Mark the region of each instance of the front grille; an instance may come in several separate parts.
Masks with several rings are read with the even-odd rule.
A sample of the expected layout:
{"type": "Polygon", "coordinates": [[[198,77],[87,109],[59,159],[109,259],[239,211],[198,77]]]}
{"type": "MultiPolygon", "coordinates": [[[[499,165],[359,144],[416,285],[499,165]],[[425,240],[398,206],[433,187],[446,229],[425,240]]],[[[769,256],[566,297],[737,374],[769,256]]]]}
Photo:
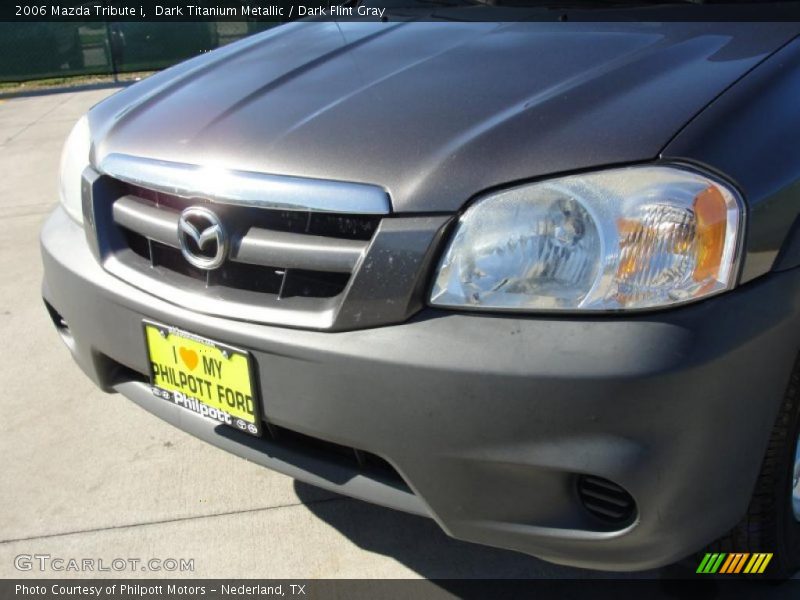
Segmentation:
{"type": "Polygon", "coordinates": [[[597,518],[607,523],[615,525],[625,525],[632,521],[636,512],[636,505],[634,499],[624,488],[613,482],[603,478],[586,475],[580,475],[577,481],[578,496],[586,510],[597,518]]]}
{"type": "Polygon", "coordinates": [[[289,298],[297,296],[312,298],[328,298],[337,296],[344,290],[350,275],[343,273],[329,273],[296,269],[280,269],[242,263],[229,262],[218,269],[207,271],[194,267],[185,260],[180,250],[147,238],[125,228],[124,233],[129,247],[135,254],[149,262],[151,267],[193,278],[210,288],[217,286],[275,295],[280,298],[289,298]]]}
{"type": "Polygon", "coordinates": [[[403,321],[424,305],[424,284],[450,215],[399,217],[388,213],[388,196],[375,186],[235,172],[222,176],[220,182],[198,176],[198,167],[114,155],[109,170],[131,168],[139,170],[105,174],[88,169],[84,172],[84,205],[91,207],[86,217],[95,252],[106,270],[146,292],[193,311],[236,319],[310,329],[335,330],[355,329],[403,321]],[[196,209],[190,219],[206,219],[192,235],[211,230],[208,215],[218,220],[227,241],[227,251],[215,254],[220,238],[211,235],[209,250],[178,229],[182,211],[192,206],[196,209]],[[209,190],[197,189],[198,181],[208,181],[209,190]],[[349,209],[345,212],[332,212],[336,206],[349,209]],[[197,257],[220,259],[205,263],[197,257]],[[188,249],[190,260],[182,253],[188,249]]]}
{"type": "MultiPolygon", "coordinates": [[[[125,195],[116,201],[112,213],[127,246],[136,256],[149,262],[150,266],[167,278],[170,272],[200,281],[208,288],[221,287],[275,295],[280,299],[289,297],[332,298],[342,293],[350,277],[348,269],[352,267],[374,233],[380,220],[375,216],[331,215],[308,212],[268,210],[251,207],[229,206],[212,206],[214,211],[224,223],[234,245],[239,244],[237,255],[217,269],[203,270],[188,263],[177,246],[177,236],[170,233],[162,235],[161,230],[168,228],[175,229],[181,210],[190,206],[211,205],[203,201],[185,199],[135,186],[124,186],[125,195]],[[301,248],[307,235],[321,241],[335,252],[337,243],[341,241],[341,249],[350,249],[356,258],[347,264],[321,265],[338,271],[299,268],[303,260],[287,255],[290,266],[280,264],[281,254],[264,247],[247,251],[248,241],[275,236],[275,231],[292,237],[282,237],[285,253],[291,244],[301,248]],[[154,229],[155,219],[163,223],[154,229]],[[270,261],[271,256],[276,264],[262,264],[270,261]]],[[[311,257],[310,266],[316,261],[311,257]]]]}

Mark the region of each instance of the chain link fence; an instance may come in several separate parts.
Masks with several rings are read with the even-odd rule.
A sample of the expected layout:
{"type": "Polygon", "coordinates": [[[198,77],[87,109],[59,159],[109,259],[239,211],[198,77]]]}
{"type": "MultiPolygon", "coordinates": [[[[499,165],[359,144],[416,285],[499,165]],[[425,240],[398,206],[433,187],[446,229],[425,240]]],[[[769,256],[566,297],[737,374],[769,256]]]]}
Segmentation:
{"type": "Polygon", "coordinates": [[[82,23],[60,22],[28,22],[0,23],[0,82],[21,82],[39,79],[95,75],[114,75],[133,72],[157,70],[275,25],[267,22],[90,22],[82,23]]]}

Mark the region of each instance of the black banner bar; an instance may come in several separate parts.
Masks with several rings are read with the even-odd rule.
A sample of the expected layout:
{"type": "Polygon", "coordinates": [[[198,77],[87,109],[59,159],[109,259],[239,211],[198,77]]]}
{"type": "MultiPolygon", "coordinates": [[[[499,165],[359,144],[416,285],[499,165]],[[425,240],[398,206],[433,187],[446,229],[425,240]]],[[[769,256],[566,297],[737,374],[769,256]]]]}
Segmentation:
{"type": "Polygon", "coordinates": [[[301,19],[310,19],[330,21],[362,20],[404,21],[409,20],[436,21],[450,20],[480,22],[506,21],[800,21],[800,1],[735,1],[692,2],[688,0],[668,2],[589,0],[296,0],[8,0],[0,3],[0,21],[9,22],[53,21],[72,22],[125,22],[148,21],[174,22],[223,21],[245,21],[279,23],[301,19]]]}
{"type": "Polygon", "coordinates": [[[691,579],[677,580],[633,579],[529,580],[219,580],[191,580],[37,579],[0,581],[0,599],[69,600],[176,600],[201,598],[211,600],[245,598],[249,600],[277,598],[296,600],[316,599],[367,600],[435,600],[454,598],[526,598],[566,600],[589,597],[595,600],[628,598],[667,599],[692,597],[705,598],[756,598],[769,600],[795,597],[800,591],[800,583],[795,580],[778,584],[764,580],[757,581],[735,576],[726,577],[698,576],[691,579]]]}

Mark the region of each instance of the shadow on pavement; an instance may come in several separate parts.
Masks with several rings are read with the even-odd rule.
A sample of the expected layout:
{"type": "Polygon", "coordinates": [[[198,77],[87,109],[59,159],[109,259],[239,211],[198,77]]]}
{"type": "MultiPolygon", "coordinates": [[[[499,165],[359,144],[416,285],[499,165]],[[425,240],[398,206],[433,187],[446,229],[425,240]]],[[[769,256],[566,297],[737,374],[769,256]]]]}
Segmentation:
{"type": "Polygon", "coordinates": [[[549,579],[602,578],[614,578],[615,574],[597,572],[558,566],[518,553],[455,540],[447,536],[434,521],[344,497],[341,502],[315,502],[319,497],[319,490],[296,480],[293,486],[298,497],[313,514],[336,529],[363,550],[394,558],[426,579],[456,579],[460,578],[505,579],[545,578],[549,579]]]}
{"type": "Polygon", "coordinates": [[[617,573],[578,569],[556,565],[518,553],[455,540],[447,536],[433,520],[381,507],[342,496],[334,496],[338,501],[319,502],[319,489],[295,480],[294,488],[298,497],[314,515],[336,529],[361,549],[393,558],[443,590],[461,598],[473,594],[464,579],[534,579],[551,580],[537,585],[535,589],[517,583],[512,595],[502,595],[500,589],[491,588],[491,597],[528,597],[534,591],[543,598],[574,598],[591,596],[608,597],[646,597],[651,600],[699,597],[710,599],[728,597],[728,591],[743,592],[748,599],[756,591],[759,598],[783,598],[788,590],[784,587],[746,584],[723,587],[716,580],[700,579],[684,565],[676,565],[655,571],[636,573],[617,573]],[[631,587],[637,594],[630,595],[631,587]]]}

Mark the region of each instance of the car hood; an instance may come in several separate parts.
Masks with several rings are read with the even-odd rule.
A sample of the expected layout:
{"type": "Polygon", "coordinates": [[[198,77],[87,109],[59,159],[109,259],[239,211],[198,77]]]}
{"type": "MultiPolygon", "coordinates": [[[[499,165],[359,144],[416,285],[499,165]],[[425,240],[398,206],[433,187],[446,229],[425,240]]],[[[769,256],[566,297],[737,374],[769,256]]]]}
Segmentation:
{"type": "Polygon", "coordinates": [[[429,23],[364,23],[303,22],[282,26],[164,71],[109,98],[90,112],[96,164],[110,152],[249,171],[378,184],[389,192],[396,212],[454,211],[482,190],[555,173],[654,158],[679,129],[730,85],[796,34],[796,24],[766,23],[429,23]]]}

